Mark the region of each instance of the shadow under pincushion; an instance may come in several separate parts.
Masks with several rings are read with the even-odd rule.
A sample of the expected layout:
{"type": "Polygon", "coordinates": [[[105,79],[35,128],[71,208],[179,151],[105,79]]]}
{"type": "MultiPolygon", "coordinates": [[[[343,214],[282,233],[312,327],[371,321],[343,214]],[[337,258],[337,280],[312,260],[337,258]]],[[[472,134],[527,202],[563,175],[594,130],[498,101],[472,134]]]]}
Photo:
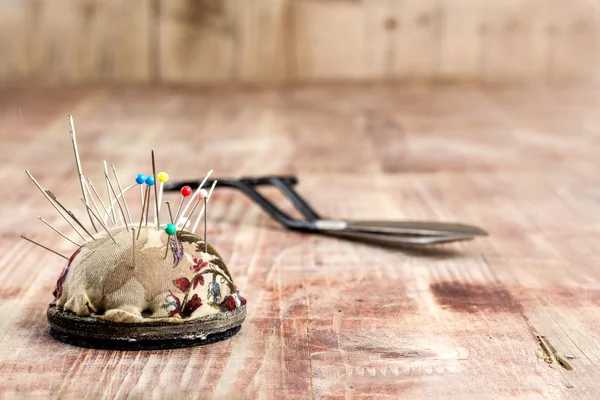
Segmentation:
{"type": "Polygon", "coordinates": [[[96,330],[88,333],[90,337],[101,339],[134,341],[153,337],[157,340],[181,337],[192,337],[198,332],[197,338],[231,329],[240,325],[245,317],[245,299],[241,297],[222,258],[212,246],[206,245],[197,235],[184,231],[177,232],[175,236],[170,236],[154,227],[142,227],[138,239],[134,241],[133,232],[122,227],[111,231],[114,241],[109,236],[101,237],[81,247],[73,254],[58,281],[55,293],[55,302],[49,310],[48,317],[52,329],[72,334],[76,331],[84,335],[86,330],[96,330]]]}

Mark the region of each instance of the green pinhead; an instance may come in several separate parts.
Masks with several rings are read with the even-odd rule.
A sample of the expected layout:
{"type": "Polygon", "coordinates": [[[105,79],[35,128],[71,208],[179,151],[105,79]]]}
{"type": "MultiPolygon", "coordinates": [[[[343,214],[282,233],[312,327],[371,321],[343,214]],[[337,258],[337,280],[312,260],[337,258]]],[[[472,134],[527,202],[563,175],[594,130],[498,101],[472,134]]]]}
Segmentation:
{"type": "Polygon", "coordinates": [[[165,232],[170,236],[175,234],[176,232],[176,226],[173,224],[167,224],[165,228],[165,232]]]}

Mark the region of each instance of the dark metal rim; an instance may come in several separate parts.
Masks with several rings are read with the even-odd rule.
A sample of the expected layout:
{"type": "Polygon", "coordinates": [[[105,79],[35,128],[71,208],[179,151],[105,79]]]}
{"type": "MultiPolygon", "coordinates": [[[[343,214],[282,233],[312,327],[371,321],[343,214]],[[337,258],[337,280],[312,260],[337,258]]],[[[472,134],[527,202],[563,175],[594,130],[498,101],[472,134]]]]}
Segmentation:
{"type": "Polygon", "coordinates": [[[58,332],[82,338],[128,342],[145,341],[186,340],[204,339],[211,335],[224,332],[241,325],[246,316],[246,306],[244,305],[230,311],[204,317],[181,323],[152,322],[146,323],[118,323],[105,321],[95,317],[79,316],[70,312],[61,310],[55,306],[50,306],[47,311],[47,316],[50,328],[58,332]]]}

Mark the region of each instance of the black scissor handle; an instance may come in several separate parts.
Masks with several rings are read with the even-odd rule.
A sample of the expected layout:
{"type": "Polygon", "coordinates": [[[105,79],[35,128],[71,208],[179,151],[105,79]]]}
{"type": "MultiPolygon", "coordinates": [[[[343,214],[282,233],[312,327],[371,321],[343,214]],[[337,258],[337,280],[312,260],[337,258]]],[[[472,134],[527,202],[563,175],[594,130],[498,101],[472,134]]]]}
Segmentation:
{"type": "MultiPolygon", "coordinates": [[[[216,187],[227,187],[239,190],[245,194],[273,218],[286,227],[293,230],[312,231],[316,229],[313,221],[319,219],[318,215],[300,196],[292,187],[299,182],[295,176],[267,176],[265,177],[247,177],[239,179],[217,179],[218,183],[216,187]],[[269,185],[277,187],[292,203],[307,220],[298,220],[293,218],[288,214],[276,206],[256,190],[254,186],[264,186],[269,185]]],[[[202,180],[189,181],[167,182],[164,187],[164,191],[178,191],[184,186],[189,186],[196,189],[200,184],[202,180]]],[[[214,179],[205,181],[205,186],[213,185],[214,179]]]]}
{"type": "MultiPolygon", "coordinates": [[[[296,176],[266,176],[264,177],[245,177],[238,180],[234,179],[218,179],[218,186],[227,187],[232,187],[236,188],[237,184],[230,184],[234,181],[243,181],[251,186],[257,186],[272,185],[273,180],[278,180],[291,187],[292,186],[297,184],[298,180],[296,176]]],[[[164,191],[178,191],[185,186],[189,186],[196,189],[203,179],[199,180],[177,181],[170,181],[164,184],[164,191]]],[[[204,185],[210,187],[213,183],[215,179],[208,179],[204,185]]]]}

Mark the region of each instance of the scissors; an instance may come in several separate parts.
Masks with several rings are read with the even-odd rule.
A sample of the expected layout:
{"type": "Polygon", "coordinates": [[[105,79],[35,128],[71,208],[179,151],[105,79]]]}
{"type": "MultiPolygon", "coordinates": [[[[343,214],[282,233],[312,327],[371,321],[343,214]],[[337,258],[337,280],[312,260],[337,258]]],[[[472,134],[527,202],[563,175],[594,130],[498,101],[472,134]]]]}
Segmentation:
{"type": "MultiPolygon", "coordinates": [[[[275,220],[290,230],[320,234],[376,243],[392,245],[425,245],[470,240],[477,236],[487,236],[487,232],[479,227],[456,223],[416,221],[354,221],[342,219],[323,218],[295,191],[294,186],[299,182],[296,176],[266,176],[264,177],[246,177],[238,179],[217,179],[218,183],[216,187],[225,187],[239,190],[256,203],[275,220]],[[288,198],[305,219],[295,219],[274,204],[257,191],[256,187],[269,185],[276,187],[288,198]]],[[[164,191],[178,191],[185,186],[196,188],[200,185],[201,180],[165,182],[164,191]]],[[[215,179],[205,181],[205,186],[211,186],[215,179]]]]}

